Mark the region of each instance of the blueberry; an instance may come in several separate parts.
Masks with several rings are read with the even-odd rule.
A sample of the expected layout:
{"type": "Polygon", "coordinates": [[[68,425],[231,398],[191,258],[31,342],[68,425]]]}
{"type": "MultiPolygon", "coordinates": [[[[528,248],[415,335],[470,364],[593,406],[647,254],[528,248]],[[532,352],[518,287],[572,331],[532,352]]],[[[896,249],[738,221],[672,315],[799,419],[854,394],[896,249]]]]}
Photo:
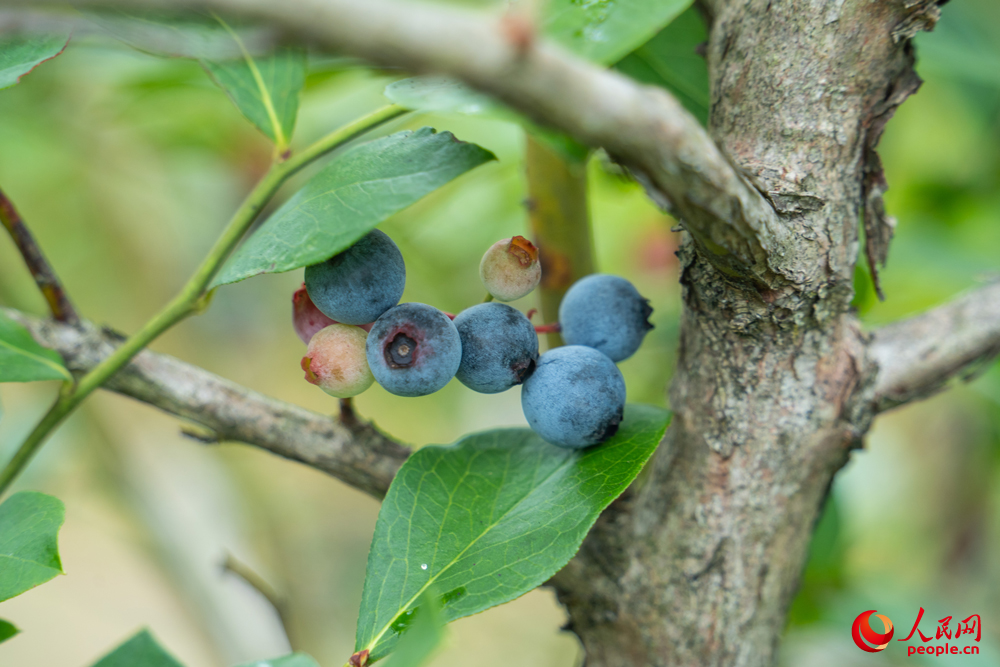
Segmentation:
{"type": "Polygon", "coordinates": [[[322,313],[338,322],[357,325],[371,323],[400,301],[405,285],[405,267],[401,253],[395,244],[385,233],[375,229],[356,242],[353,246],[324,262],[307,267],[305,271],[305,282],[309,296],[322,313]]]}
{"type": "Polygon", "coordinates": [[[567,344],[588,346],[600,351],[616,362],[627,359],[638,349],[648,331],[654,327],[647,320],[653,311],[647,299],[643,298],[630,282],[618,276],[596,274],[585,277],[573,284],[564,296],[559,309],[559,320],[563,339],[567,344]]]}
{"type": "Polygon", "coordinates": [[[366,342],[367,334],[359,327],[336,323],[319,330],[310,340],[306,355],[302,360],[301,365],[306,374],[306,380],[317,385],[328,394],[340,398],[346,398],[362,393],[375,381],[366,357],[366,342]]]}
{"type": "Polygon", "coordinates": [[[489,294],[499,301],[507,302],[515,300],[528,294],[538,285],[541,278],[541,267],[538,257],[538,249],[529,241],[520,235],[500,240],[488,249],[481,260],[480,269],[481,279],[489,294]]]}
{"type": "Polygon", "coordinates": [[[501,392],[521,383],[533,370],[538,357],[538,337],[531,322],[519,311],[505,304],[492,302],[477,305],[463,311],[455,318],[454,323],[460,335],[462,348],[462,360],[456,375],[459,381],[475,391],[488,394],[501,392]]]}
{"type": "Polygon", "coordinates": [[[433,393],[445,386],[458,370],[462,357],[462,346],[458,331],[448,316],[435,308],[421,303],[404,303],[389,309],[374,323],[367,341],[367,358],[375,378],[381,386],[391,393],[403,396],[421,396],[433,393]]]}
{"type": "Polygon", "coordinates": [[[590,347],[571,345],[550,350],[541,356],[533,373],[523,384],[521,399],[523,412],[531,428],[545,440],[554,445],[570,448],[583,448],[602,442],[614,434],[623,417],[626,394],[624,379],[614,362],[605,355],[590,347]]]}
{"type": "Polygon", "coordinates": [[[293,293],[293,326],[297,334],[304,343],[308,344],[315,333],[326,327],[337,323],[322,313],[311,300],[304,284],[293,293]]]}

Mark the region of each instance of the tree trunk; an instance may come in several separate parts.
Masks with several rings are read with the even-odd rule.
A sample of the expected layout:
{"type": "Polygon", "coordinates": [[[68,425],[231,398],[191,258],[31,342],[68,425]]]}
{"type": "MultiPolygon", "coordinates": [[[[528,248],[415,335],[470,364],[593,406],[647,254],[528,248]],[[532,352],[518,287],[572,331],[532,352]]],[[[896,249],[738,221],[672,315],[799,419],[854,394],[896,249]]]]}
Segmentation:
{"type": "Polygon", "coordinates": [[[586,649],[588,667],[773,665],[788,610],[806,559],[811,533],[834,476],[871,424],[875,366],[866,357],[866,340],[849,308],[861,217],[865,218],[870,258],[883,260],[892,222],[883,217],[881,167],[873,149],[892,110],[917,88],[909,37],[937,19],[935,4],[860,0],[769,1],[733,0],[709,3],[712,25],[708,55],[712,97],[710,130],[715,140],[775,209],[794,240],[784,247],[764,247],[772,277],[746,277],[733,272],[711,239],[686,237],[681,253],[684,305],[679,360],[669,393],[675,417],[644,481],[606,511],[578,556],[553,582],[586,649]]]}

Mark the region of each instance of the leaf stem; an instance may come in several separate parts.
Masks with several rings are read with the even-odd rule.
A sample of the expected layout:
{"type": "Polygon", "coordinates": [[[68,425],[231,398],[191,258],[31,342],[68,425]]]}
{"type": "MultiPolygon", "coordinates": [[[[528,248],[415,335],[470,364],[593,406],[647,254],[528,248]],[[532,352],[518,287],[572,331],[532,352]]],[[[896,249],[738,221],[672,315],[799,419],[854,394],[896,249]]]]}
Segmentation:
{"type": "Polygon", "coordinates": [[[79,405],[86,397],[110,378],[144,348],[165,331],[190,315],[203,311],[207,305],[210,282],[261,211],[283,183],[292,175],[322,156],[375,127],[403,114],[406,110],[394,105],[390,105],[328,134],[298,154],[275,162],[250,193],[234,214],[224,230],[199,267],[177,295],[158,313],[110,355],[73,385],[66,383],[58,399],[23,442],[13,457],[0,472],[0,496],[4,493],[28,463],[53,429],[79,405]]]}

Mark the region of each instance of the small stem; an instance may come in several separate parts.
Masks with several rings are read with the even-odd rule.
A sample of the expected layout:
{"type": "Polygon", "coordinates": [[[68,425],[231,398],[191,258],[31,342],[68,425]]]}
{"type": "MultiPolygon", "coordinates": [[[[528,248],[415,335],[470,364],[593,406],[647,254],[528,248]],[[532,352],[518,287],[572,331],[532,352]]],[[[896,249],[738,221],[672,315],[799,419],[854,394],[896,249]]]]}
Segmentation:
{"type": "Polygon", "coordinates": [[[359,422],[353,404],[353,398],[346,398],[340,399],[340,420],[345,426],[352,427],[357,426],[359,422]]]}
{"type": "Polygon", "coordinates": [[[299,154],[273,164],[240,206],[202,263],[177,295],[156,315],[109,356],[80,379],[75,388],[65,388],[59,398],[22,444],[11,460],[0,473],[0,496],[5,491],[30,460],[52,430],[86,397],[105,382],[159,335],[183,319],[204,309],[207,289],[212,279],[260,212],[282,184],[292,175],[323,155],[377,126],[403,114],[407,111],[391,104],[322,138],[299,154]]]}
{"type": "Polygon", "coordinates": [[[293,652],[297,649],[292,626],[290,620],[286,601],[267,581],[251,568],[228,553],[222,567],[224,571],[229,572],[237,576],[253,588],[270,604],[277,614],[293,652]]]}
{"type": "MultiPolygon", "coordinates": [[[[575,281],[594,271],[593,247],[587,197],[586,162],[572,163],[529,135],[527,139],[526,166],[529,196],[529,216],[535,243],[538,247],[542,270],[540,290],[540,304],[543,321],[553,322],[558,320],[558,308],[564,294],[575,281]]],[[[563,344],[561,335],[551,331],[547,340],[549,349],[563,344]]]]}
{"type": "Polygon", "coordinates": [[[483,300],[483,303],[488,303],[493,301],[494,299],[493,295],[491,293],[487,293],[483,300]]]}
{"type": "Polygon", "coordinates": [[[61,283],[11,201],[0,189],[0,221],[9,232],[25,263],[47,303],[55,319],[75,326],[79,324],[79,318],[61,283]]]}
{"type": "Polygon", "coordinates": [[[536,325],[534,328],[537,334],[557,334],[561,332],[561,325],[557,322],[549,324],[543,325],[536,325]]]}

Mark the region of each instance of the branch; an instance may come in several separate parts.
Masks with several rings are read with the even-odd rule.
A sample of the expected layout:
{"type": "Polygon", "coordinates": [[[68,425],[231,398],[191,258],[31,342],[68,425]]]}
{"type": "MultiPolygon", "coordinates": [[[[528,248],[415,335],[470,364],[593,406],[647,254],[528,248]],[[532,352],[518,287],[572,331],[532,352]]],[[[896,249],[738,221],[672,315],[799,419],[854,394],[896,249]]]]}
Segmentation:
{"type": "Polygon", "coordinates": [[[9,232],[25,263],[47,303],[53,316],[57,320],[74,325],[79,324],[79,318],[53,269],[44,256],[14,205],[0,189],[0,221],[9,232]]]}
{"type": "Polygon", "coordinates": [[[875,331],[868,350],[879,366],[876,382],[875,409],[880,412],[929,396],[945,388],[953,377],[972,378],[1000,353],[1000,280],[967,293],[946,304],[915,317],[888,325],[875,331]]]}
{"type": "MultiPolygon", "coordinates": [[[[173,415],[192,421],[210,430],[218,440],[244,442],[313,467],[377,498],[383,498],[392,479],[410,451],[366,423],[344,424],[330,417],[270,398],[167,355],[143,351],[105,384],[105,388],[147,403],[173,415]]],[[[27,327],[38,342],[59,352],[73,371],[87,371],[111,354],[122,340],[83,321],[80,329],[26,315],[16,310],[2,309],[6,314],[27,327]]]]}
{"type": "MultiPolygon", "coordinates": [[[[782,261],[792,252],[794,237],[764,198],[737,172],[700,124],[666,90],[639,84],[625,76],[569,55],[564,50],[530,34],[515,34],[498,15],[409,2],[378,0],[77,0],[69,0],[72,5],[134,8],[209,9],[257,18],[333,50],[357,56],[379,65],[396,66],[420,73],[439,73],[454,76],[510,105],[540,123],[565,132],[590,146],[601,147],[634,173],[658,203],[674,212],[716,265],[730,275],[738,275],[770,285],[777,277],[768,260],[782,261]]],[[[65,0],[0,0],[5,5],[57,6],[66,4],[65,0]]]]}

